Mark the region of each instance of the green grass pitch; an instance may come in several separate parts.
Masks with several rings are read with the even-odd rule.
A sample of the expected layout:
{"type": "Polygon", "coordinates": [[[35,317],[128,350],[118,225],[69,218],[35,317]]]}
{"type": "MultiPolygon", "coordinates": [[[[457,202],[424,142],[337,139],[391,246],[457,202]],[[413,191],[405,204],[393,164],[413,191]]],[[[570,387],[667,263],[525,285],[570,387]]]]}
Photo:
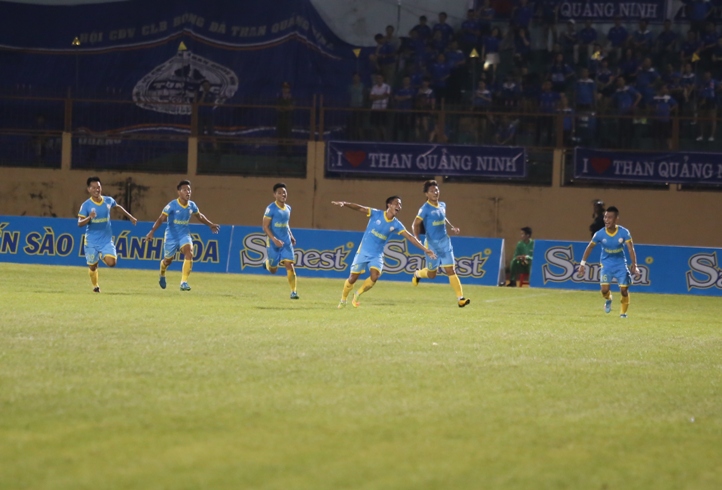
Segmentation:
{"type": "Polygon", "coordinates": [[[445,278],[419,285],[382,280],[362,298],[361,308],[336,309],[343,281],[299,278],[300,301],[291,301],[285,276],[191,274],[189,293],[180,293],[178,263],[169,272],[168,290],[157,287],[157,272],[123,269],[122,260],[116,269],[100,268],[101,294],[92,294],[86,268],[0,264],[0,489],[654,489],[721,489],[722,485],[722,299],[632,293],[629,319],[619,319],[617,290],[612,314],[604,315],[600,293],[465,286],[471,305],[460,310],[445,278]]]}

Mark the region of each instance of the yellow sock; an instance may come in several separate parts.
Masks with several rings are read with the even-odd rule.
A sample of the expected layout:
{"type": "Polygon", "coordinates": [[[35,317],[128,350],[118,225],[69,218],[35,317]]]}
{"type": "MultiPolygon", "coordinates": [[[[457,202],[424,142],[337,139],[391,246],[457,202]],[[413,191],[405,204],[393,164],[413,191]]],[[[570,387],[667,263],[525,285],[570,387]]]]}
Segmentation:
{"type": "Polygon", "coordinates": [[[182,270],[182,275],[181,282],[187,282],[188,277],[191,272],[193,263],[193,261],[191,260],[184,259],[182,270]]]}
{"type": "Polygon", "coordinates": [[[349,283],[348,279],[344,282],[344,286],[342,294],[342,301],[346,301],[348,296],[353,288],[354,286],[353,284],[349,283]]]}
{"type": "Polygon", "coordinates": [[[607,291],[606,293],[602,292],[602,296],[607,300],[611,300],[612,298],[611,291],[607,291]]]}
{"type": "Polygon", "coordinates": [[[297,276],[295,272],[295,269],[287,269],[287,278],[292,292],[296,292],[297,282],[297,276]]]}
{"type": "Polygon", "coordinates": [[[357,296],[358,294],[359,296],[367,291],[372,288],[375,284],[376,283],[370,279],[372,278],[368,277],[364,282],[357,292],[357,296]]]}
{"type": "Polygon", "coordinates": [[[448,276],[450,285],[455,292],[459,300],[463,297],[463,291],[462,286],[458,277],[455,273],[452,275],[448,276]]]}
{"type": "Polygon", "coordinates": [[[415,274],[418,278],[428,278],[428,272],[429,272],[428,268],[424,268],[416,271],[415,274]]]}
{"type": "Polygon", "coordinates": [[[627,296],[622,296],[620,301],[621,305],[621,314],[626,314],[630,302],[630,298],[628,293],[627,296]]]}
{"type": "Polygon", "coordinates": [[[165,264],[164,260],[161,260],[160,265],[160,274],[161,276],[165,276],[166,275],[166,271],[168,267],[169,266],[165,264]]]}
{"type": "Polygon", "coordinates": [[[94,270],[94,271],[89,269],[88,271],[91,282],[93,287],[98,287],[98,269],[94,270]]]}

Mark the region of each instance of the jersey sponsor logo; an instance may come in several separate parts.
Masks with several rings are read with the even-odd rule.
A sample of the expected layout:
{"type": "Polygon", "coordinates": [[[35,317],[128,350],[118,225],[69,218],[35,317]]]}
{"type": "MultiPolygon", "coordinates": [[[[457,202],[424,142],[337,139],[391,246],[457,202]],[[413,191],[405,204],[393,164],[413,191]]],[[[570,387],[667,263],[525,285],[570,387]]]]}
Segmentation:
{"type": "MultiPolygon", "coordinates": [[[[574,259],[573,249],[571,245],[568,246],[558,246],[549,248],[544,255],[545,262],[542,266],[542,275],[544,283],[561,283],[569,281],[576,283],[581,283],[598,284],[600,280],[602,265],[598,263],[588,263],[582,276],[578,275],[579,262],[574,259]]],[[[639,276],[634,277],[634,285],[647,286],[651,284],[649,267],[642,265],[638,265],[639,276]]]]}
{"type": "Polygon", "coordinates": [[[375,230],[371,230],[371,234],[385,241],[389,238],[387,236],[382,234],[375,230]]]}
{"type": "Polygon", "coordinates": [[[109,218],[94,218],[90,220],[93,224],[104,223],[109,221],[109,218]]]}
{"type": "Polygon", "coordinates": [[[274,227],[281,228],[287,228],[288,226],[288,224],[286,223],[274,223],[274,227]]]}
{"type": "Polygon", "coordinates": [[[434,226],[440,226],[445,224],[445,220],[441,220],[439,221],[433,221],[432,224],[434,226]]]}

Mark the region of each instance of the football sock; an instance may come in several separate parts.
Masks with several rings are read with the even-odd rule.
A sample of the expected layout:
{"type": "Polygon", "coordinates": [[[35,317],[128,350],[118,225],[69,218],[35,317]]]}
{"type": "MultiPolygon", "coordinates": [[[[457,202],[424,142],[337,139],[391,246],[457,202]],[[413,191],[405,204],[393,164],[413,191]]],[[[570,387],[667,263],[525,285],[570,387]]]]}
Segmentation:
{"type": "Polygon", "coordinates": [[[459,299],[463,298],[463,291],[462,286],[458,277],[455,273],[452,275],[448,276],[450,285],[455,292],[457,296],[458,300],[459,299]]]}
{"type": "Polygon", "coordinates": [[[287,278],[292,292],[296,292],[297,282],[297,276],[295,272],[295,269],[287,269],[287,278]]]}
{"type": "Polygon", "coordinates": [[[89,269],[88,271],[91,282],[93,287],[98,287],[98,273],[99,273],[98,269],[94,270],[94,271],[89,269]]]}
{"type": "Polygon", "coordinates": [[[359,296],[367,291],[372,288],[375,284],[375,283],[369,276],[364,282],[357,292],[359,296]]]}
{"type": "Polygon", "coordinates": [[[169,266],[165,264],[164,260],[161,260],[160,263],[160,274],[161,276],[165,276],[166,275],[166,271],[168,267],[169,266]]]}
{"type": "Polygon", "coordinates": [[[193,262],[192,260],[184,259],[182,270],[182,275],[181,282],[187,282],[189,274],[191,273],[193,262]]]}
{"type": "Polygon", "coordinates": [[[620,301],[621,305],[621,314],[626,314],[627,311],[629,306],[630,300],[629,294],[626,295],[628,296],[622,296],[620,301]]]}
{"type": "Polygon", "coordinates": [[[612,298],[611,291],[607,291],[606,293],[602,292],[602,296],[607,300],[611,300],[612,298]]]}
{"type": "Polygon", "coordinates": [[[428,272],[429,272],[428,268],[422,268],[424,269],[417,270],[415,273],[416,277],[421,278],[428,278],[428,272]]]}
{"type": "Polygon", "coordinates": [[[342,294],[342,301],[346,301],[348,296],[352,289],[353,289],[354,285],[348,282],[350,281],[346,280],[344,284],[344,286],[342,294]]]}

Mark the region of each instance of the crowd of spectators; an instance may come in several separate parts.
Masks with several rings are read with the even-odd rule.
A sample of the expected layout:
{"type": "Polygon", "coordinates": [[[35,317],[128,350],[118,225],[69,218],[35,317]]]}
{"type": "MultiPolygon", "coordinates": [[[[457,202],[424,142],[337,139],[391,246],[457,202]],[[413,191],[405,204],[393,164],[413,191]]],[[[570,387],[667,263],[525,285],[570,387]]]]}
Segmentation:
{"type": "MultiPolygon", "coordinates": [[[[357,74],[350,89],[351,106],[373,109],[368,124],[375,140],[426,141],[443,139],[449,128],[439,128],[433,110],[443,104],[448,111],[474,111],[473,121],[451,131],[472,134],[471,141],[514,145],[518,127],[527,125],[535,146],[554,146],[557,128],[562,130],[565,145],[597,145],[631,149],[640,133],[648,134],[658,146],[672,148],[672,121],[675,115],[685,116],[683,128],[697,141],[713,141],[716,133],[716,118],[722,72],[722,39],[713,20],[714,6],[703,0],[687,0],[687,22],[666,21],[652,29],[644,19],[630,24],[618,17],[605,32],[591,21],[560,20],[559,2],[552,0],[517,0],[508,21],[499,21],[489,0],[485,0],[478,8],[468,10],[466,19],[457,26],[450,25],[443,11],[433,25],[423,15],[405,37],[397,37],[393,25],[375,36],[376,46],[366,59],[374,78],[367,87],[357,74]]],[[[350,138],[361,138],[364,125],[358,116],[349,124],[350,138]]]]}

